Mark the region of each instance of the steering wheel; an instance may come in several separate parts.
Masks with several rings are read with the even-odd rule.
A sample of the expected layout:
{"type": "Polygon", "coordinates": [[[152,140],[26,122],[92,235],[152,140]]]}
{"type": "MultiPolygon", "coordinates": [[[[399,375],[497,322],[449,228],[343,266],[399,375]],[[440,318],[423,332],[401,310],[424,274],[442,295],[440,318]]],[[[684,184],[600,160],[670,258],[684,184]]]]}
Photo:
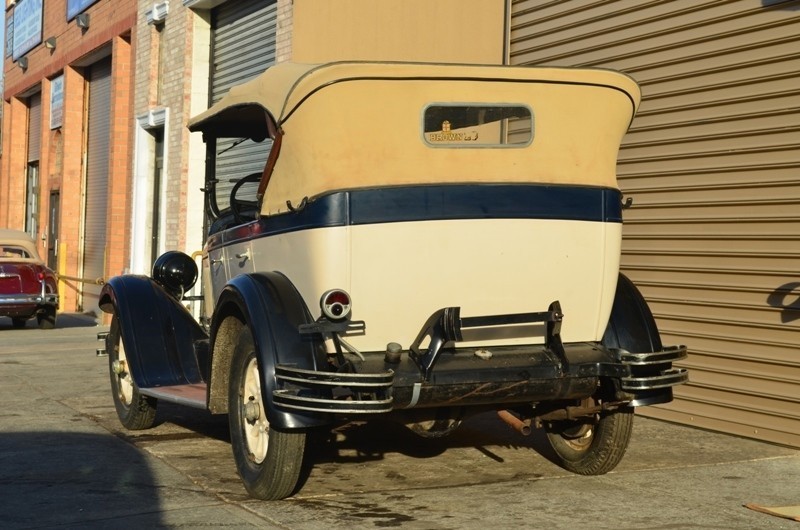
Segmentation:
{"type": "Polygon", "coordinates": [[[231,191],[229,202],[232,213],[237,225],[245,222],[241,214],[242,208],[251,208],[256,209],[258,206],[258,202],[253,200],[240,200],[236,198],[237,193],[242,186],[247,183],[252,183],[259,182],[262,176],[262,172],[257,172],[248,175],[236,182],[231,191]]]}

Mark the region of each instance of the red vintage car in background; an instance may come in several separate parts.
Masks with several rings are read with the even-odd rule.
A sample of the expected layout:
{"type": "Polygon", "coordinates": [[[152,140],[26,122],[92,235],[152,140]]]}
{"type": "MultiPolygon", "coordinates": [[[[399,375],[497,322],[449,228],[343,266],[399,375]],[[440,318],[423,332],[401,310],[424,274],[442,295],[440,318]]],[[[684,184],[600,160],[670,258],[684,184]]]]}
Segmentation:
{"type": "Polygon", "coordinates": [[[34,240],[27,233],[18,230],[0,229],[0,316],[10,317],[15,328],[23,328],[27,320],[35,316],[41,329],[51,329],[55,327],[58,304],[57,280],[55,273],[46,266],[38,254],[34,240]]]}

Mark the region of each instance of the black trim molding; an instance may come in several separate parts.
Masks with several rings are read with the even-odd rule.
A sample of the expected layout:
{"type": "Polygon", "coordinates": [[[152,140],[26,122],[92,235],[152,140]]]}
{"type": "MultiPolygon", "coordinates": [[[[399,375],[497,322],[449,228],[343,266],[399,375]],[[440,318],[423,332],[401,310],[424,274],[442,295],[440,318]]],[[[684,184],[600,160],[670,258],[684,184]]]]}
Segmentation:
{"type": "Polygon", "coordinates": [[[622,223],[621,193],[618,189],[596,187],[529,184],[460,184],[370,188],[331,192],[307,201],[292,211],[263,218],[213,235],[206,244],[209,249],[243,239],[268,236],[301,230],[330,227],[417,221],[475,219],[538,219],[622,223]]]}

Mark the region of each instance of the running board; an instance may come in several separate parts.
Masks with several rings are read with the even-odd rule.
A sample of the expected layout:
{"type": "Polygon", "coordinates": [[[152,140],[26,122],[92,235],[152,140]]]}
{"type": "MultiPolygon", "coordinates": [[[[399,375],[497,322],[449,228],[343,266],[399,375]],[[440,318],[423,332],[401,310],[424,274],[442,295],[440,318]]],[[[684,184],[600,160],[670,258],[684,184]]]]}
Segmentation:
{"type": "Polygon", "coordinates": [[[197,383],[195,384],[189,384],[146,388],[138,389],[141,394],[161,400],[195,408],[203,409],[207,408],[207,383],[197,383]]]}

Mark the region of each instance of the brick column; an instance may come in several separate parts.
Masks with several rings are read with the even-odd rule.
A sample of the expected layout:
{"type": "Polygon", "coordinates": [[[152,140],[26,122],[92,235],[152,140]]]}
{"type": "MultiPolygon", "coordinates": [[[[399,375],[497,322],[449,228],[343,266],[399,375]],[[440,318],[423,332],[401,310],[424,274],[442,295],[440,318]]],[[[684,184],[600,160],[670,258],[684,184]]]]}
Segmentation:
{"type": "MultiPolygon", "coordinates": [[[[63,153],[62,173],[60,181],[61,207],[59,229],[61,246],[59,250],[64,252],[65,267],[64,274],[78,277],[82,220],[84,213],[84,189],[85,105],[85,79],[81,72],[72,67],[65,67],[64,72],[64,111],[62,127],[63,153]]],[[[61,293],[61,311],[77,311],[77,288],[81,287],[73,282],[67,282],[66,287],[61,293]]]]}
{"type": "Polygon", "coordinates": [[[50,127],[50,90],[51,84],[49,79],[45,78],[41,82],[41,118],[40,141],[39,172],[39,213],[38,222],[39,232],[36,237],[37,247],[42,258],[46,261],[47,253],[46,242],[41,237],[47,228],[48,222],[50,181],[50,141],[52,137],[50,127]]]}
{"type": "MultiPolygon", "coordinates": [[[[12,135],[10,127],[11,119],[11,105],[4,100],[0,101],[3,107],[2,124],[3,137],[2,138],[2,158],[0,158],[0,197],[7,197],[10,192],[10,183],[8,162],[12,135]]],[[[0,200],[0,226],[9,226],[8,215],[9,202],[4,200],[0,200]]]]}
{"type": "Polygon", "coordinates": [[[105,274],[106,278],[121,274],[129,264],[130,234],[130,199],[132,195],[131,185],[132,121],[132,87],[133,79],[131,47],[130,41],[122,37],[115,37],[112,41],[111,119],[111,137],[109,159],[108,210],[106,260],[105,274]]]}
{"type": "Polygon", "coordinates": [[[24,230],[25,195],[26,183],[27,149],[28,119],[28,107],[26,102],[18,98],[11,98],[10,104],[6,106],[8,126],[5,130],[7,135],[5,149],[3,153],[4,170],[6,183],[6,188],[4,192],[4,201],[7,206],[5,221],[5,227],[24,230]]]}

